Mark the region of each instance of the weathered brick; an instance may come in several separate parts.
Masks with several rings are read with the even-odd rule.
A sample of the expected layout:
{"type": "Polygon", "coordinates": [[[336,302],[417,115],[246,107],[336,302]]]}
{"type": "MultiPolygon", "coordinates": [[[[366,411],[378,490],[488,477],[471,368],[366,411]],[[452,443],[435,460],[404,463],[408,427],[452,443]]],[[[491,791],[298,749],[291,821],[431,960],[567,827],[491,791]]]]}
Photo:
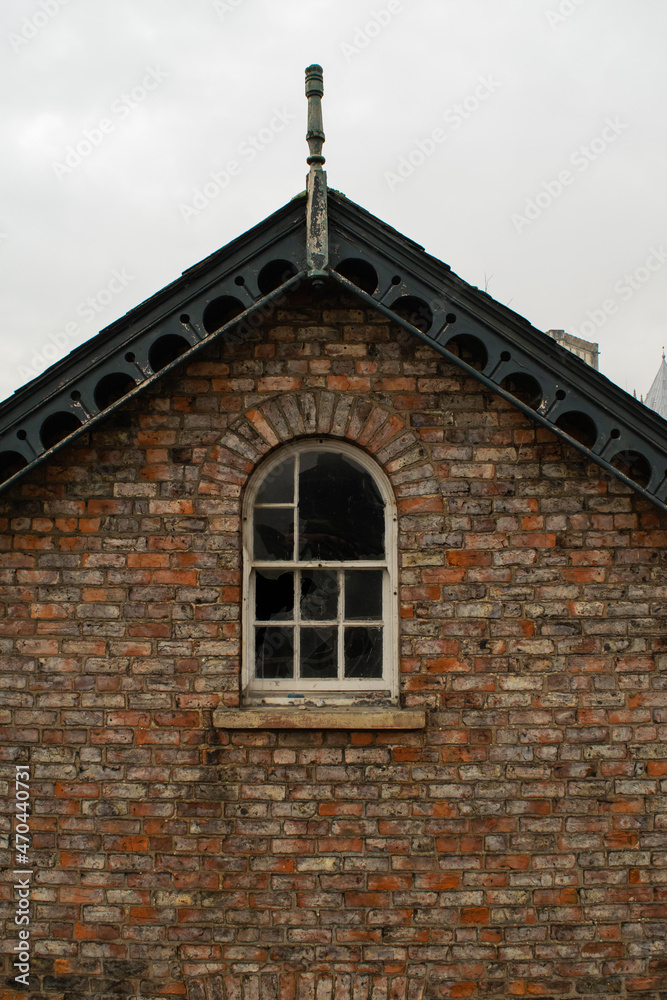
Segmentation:
{"type": "Polygon", "coordinates": [[[33,845],[40,878],[32,901],[39,989],[48,994],[181,996],[210,1000],[421,1000],[422,996],[656,995],[665,988],[656,948],[662,937],[667,797],[663,548],[667,539],[664,515],[610,481],[561,441],[353,298],[324,291],[316,302],[302,287],[268,310],[261,325],[223,343],[213,340],[189,363],[120,408],[81,445],[70,446],[5,493],[0,524],[0,662],[4,766],[30,762],[33,845]],[[241,505],[248,476],[269,450],[308,434],[355,442],[383,466],[397,498],[402,704],[430,712],[426,731],[227,731],[211,726],[211,709],[240,702],[241,505]]]}

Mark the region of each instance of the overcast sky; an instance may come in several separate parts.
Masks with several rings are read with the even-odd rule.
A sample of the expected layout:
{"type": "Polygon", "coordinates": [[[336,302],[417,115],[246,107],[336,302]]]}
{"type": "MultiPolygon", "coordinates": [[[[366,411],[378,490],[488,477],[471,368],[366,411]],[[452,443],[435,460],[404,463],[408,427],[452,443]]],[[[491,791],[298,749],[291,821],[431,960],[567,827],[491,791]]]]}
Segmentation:
{"type": "Polygon", "coordinates": [[[304,67],[320,61],[325,73],[324,116],[328,183],[417,242],[473,285],[478,285],[542,329],[559,328],[600,343],[600,369],[623,388],[645,395],[657,371],[667,335],[666,129],[665,125],[667,6],[663,0],[262,0],[4,0],[0,9],[1,74],[5,99],[2,132],[4,196],[0,212],[0,250],[2,303],[0,399],[202,259],[270,214],[304,188],[306,169],[304,67]]]}

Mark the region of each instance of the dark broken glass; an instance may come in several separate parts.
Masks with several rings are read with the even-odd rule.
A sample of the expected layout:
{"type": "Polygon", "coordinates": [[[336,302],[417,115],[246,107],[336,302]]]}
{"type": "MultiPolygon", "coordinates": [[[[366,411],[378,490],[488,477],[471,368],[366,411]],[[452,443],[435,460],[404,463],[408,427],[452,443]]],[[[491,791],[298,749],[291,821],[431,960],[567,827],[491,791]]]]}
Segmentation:
{"type": "Polygon", "coordinates": [[[344,628],[345,678],[366,679],[382,678],[382,629],[377,627],[354,626],[344,628]]]}
{"type": "Polygon", "coordinates": [[[293,558],[294,526],[294,507],[285,508],[266,507],[254,509],[254,559],[258,561],[267,560],[284,560],[289,561],[293,558]]]}
{"type": "Polygon", "coordinates": [[[382,619],[382,570],[345,570],[345,619],[382,619]]]}
{"type": "Polygon", "coordinates": [[[294,673],[293,658],[293,627],[258,627],[256,631],[255,654],[255,674],[257,678],[266,679],[273,679],[292,678],[294,673]]]}
{"type": "Polygon", "coordinates": [[[301,660],[300,674],[302,678],[335,679],[337,675],[337,627],[321,627],[315,628],[305,627],[300,630],[301,660]]]}
{"type": "Polygon", "coordinates": [[[256,617],[257,621],[269,621],[278,619],[289,620],[293,619],[294,599],[294,577],[293,572],[283,572],[278,570],[258,569],[255,573],[255,589],[256,617]]]}
{"type": "Polygon", "coordinates": [[[324,451],[302,453],[299,480],[299,559],[313,559],[334,560],[380,559],[384,557],[384,503],[372,476],[353,460],[334,452],[324,451]]]}
{"type": "Polygon", "coordinates": [[[292,457],[281,463],[265,476],[257,495],[255,504],[276,503],[294,503],[294,458],[292,457]]]}
{"type": "Polygon", "coordinates": [[[304,620],[333,620],[337,619],[338,597],[338,573],[334,570],[303,570],[301,576],[301,615],[304,620]]]}

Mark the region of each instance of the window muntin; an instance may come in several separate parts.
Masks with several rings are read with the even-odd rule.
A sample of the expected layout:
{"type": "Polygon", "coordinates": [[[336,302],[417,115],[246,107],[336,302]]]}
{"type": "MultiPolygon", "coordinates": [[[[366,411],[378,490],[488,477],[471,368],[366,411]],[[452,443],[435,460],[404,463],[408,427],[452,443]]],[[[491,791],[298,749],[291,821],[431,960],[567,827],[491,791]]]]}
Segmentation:
{"type": "Polygon", "coordinates": [[[301,691],[326,694],[372,692],[394,696],[396,668],[394,644],[396,605],[395,601],[394,498],[382,472],[362,453],[349,445],[324,441],[309,441],[286,447],[260,469],[246,497],[245,649],[244,684],[247,694],[286,696],[301,691]]]}
{"type": "Polygon", "coordinates": [[[371,474],[349,456],[325,450],[301,452],[277,466],[262,484],[254,504],[253,560],[348,561],[363,559],[383,559],[385,554],[384,502],[371,474]]]}

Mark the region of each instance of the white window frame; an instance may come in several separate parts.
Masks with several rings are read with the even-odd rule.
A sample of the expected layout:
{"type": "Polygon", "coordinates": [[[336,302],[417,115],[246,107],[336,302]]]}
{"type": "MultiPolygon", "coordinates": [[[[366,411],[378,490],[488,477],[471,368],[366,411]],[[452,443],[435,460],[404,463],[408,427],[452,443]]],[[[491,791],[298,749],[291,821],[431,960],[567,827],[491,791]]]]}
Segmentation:
{"type": "MultiPolygon", "coordinates": [[[[389,479],[376,461],[359,448],[345,442],[324,438],[308,438],[283,445],[257,467],[249,481],[243,502],[243,603],[242,626],[242,701],[244,705],[293,705],[301,703],[306,705],[398,704],[398,607],[397,532],[397,514],[395,497],[389,479]],[[383,619],[358,620],[358,624],[383,625],[383,675],[377,679],[268,679],[255,677],[255,598],[253,582],[254,567],[278,569],[383,569],[383,619]],[[385,558],[381,560],[293,560],[252,561],[254,503],[260,488],[266,477],[278,466],[294,455],[314,451],[327,451],[349,457],[371,475],[384,502],[385,558]]],[[[295,623],[298,619],[297,602],[295,593],[295,623]]],[[[343,627],[340,617],[337,628],[343,627]]]]}

